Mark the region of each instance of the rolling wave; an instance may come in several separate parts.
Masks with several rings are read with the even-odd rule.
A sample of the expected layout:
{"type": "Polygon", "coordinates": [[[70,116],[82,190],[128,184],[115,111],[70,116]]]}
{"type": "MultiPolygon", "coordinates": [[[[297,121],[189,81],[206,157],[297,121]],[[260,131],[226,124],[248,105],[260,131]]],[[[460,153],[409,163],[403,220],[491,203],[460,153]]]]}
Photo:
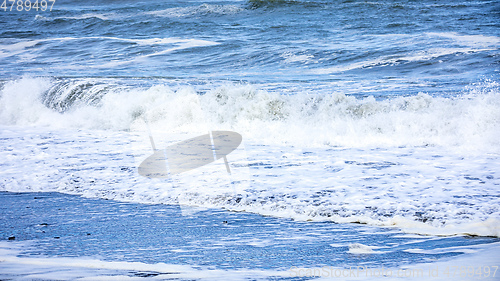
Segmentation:
{"type": "Polygon", "coordinates": [[[241,7],[236,5],[218,5],[206,4],[202,4],[198,6],[184,7],[176,7],[148,12],[146,13],[152,15],[162,17],[179,18],[208,15],[230,15],[237,14],[245,9],[241,7]]]}
{"type": "Polygon", "coordinates": [[[500,109],[498,83],[489,81],[470,86],[462,92],[449,97],[432,96],[424,93],[393,98],[377,99],[371,96],[361,98],[337,92],[329,94],[307,94],[303,93],[285,94],[262,90],[250,85],[231,84],[216,86],[200,94],[192,87],[184,86],[173,89],[165,85],[156,85],[148,88],[124,85],[117,80],[109,79],[54,80],[42,78],[25,78],[5,83],[2,88],[0,103],[0,123],[14,125],[40,125],[54,127],[67,127],[114,130],[129,130],[136,120],[145,117],[152,121],[153,125],[175,131],[195,131],[199,123],[215,128],[234,130],[269,143],[315,146],[344,146],[351,147],[416,145],[461,146],[499,151],[500,145],[500,109]],[[25,99],[17,99],[22,94],[25,99]]]}

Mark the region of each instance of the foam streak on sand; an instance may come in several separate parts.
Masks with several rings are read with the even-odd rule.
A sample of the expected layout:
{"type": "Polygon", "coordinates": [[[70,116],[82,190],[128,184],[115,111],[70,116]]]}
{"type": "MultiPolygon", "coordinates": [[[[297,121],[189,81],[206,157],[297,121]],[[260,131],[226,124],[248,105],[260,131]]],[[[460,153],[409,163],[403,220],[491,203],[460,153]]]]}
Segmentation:
{"type": "Polygon", "coordinates": [[[26,247],[27,243],[10,243],[0,242],[0,278],[12,278],[22,280],[52,280],[56,279],[65,280],[144,280],[145,277],[149,279],[170,280],[170,279],[183,280],[194,280],[198,279],[209,280],[247,280],[251,279],[263,280],[278,276],[285,277],[289,274],[283,271],[247,270],[221,270],[206,268],[196,268],[186,265],[168,264],[162,263],[150,264],[139,262],[117,262],[86,258],[32,257],[18,257],[17,255],[23,247],[26,247]]]}
{"type": "Polygon", "coordinates": [[[405,279],[418,280],[463,280],[499,280],[498,259],[499,243],[491,244],[478,250],[478,253],[465,255],[433,263],[423,263],[402,267],[373,267],[361,265],[346,267],[334,267],[330,266],[316,267],[292,267],[288,270],[251,270],[247,269],[231,270],[220,270],[201,267],[194,268],[186,265],[180,265],[160,263],[150,264],[138,262],[112,262],[87,258],[20,257],[16,256],[22,249],[27,247],[28,243],[14,243],[0,242],[0,278],[12,278],[25,280],[29,279],[46,280],[60,279],[65,280],[143,280],[145,276],[150,279],[203,280],[268,280],[276,278],[290,279],[294,280],[298,277],[318,277],[322,280],[331,280],[331,278],[341,278],[345,280],[397,280],[405,279]]]}

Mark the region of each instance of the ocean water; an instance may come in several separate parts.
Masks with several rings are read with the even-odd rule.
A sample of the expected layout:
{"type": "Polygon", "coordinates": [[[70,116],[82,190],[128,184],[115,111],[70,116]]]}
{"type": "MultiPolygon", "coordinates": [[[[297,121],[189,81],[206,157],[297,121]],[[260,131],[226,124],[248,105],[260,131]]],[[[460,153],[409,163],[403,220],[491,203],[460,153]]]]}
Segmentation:
{"type": "MultiPolygon", "coordinates": [[[[143,204],[164,204],[178,206],[182,214],[190,217],[193,207],[233,211],[288,220],[301,224],[332,223],[340,227],[364,225],[409,235],[437,237],[478,236],[495,243],[500,235],[500,5],[498,1],[312,1],[258,0],[226,1],[55,1],[51,11],[13,7],[0,10],[0,190],[14,193],[56,192],[94,199],[143,204]],[[137,166],[152,153],[151,136],[158,149],[217,129],[240,133],[244,142],[227,157],[231,173],[227,173],[223,160],[165,179],[151,179],[139,176],[137,166]]],[[[271,270],[263,267],[235,263],[233,269],[271,270]]],[[[163,261],[140,256],[139,252],[134,256],[138,262],[155,263],[163,261]]],[[[390,263],[380,258],[378,265],[389,264],[397,268],[396,256],[390,263]]],[[[46,251],[45,255],[64,256],[68,253],[46,251]]],[[[419,263],[419,249],[411,263],[419,263]]],[[[368,255],[373,244],[361,251],[368,255]]],[[[26,240],[42,238],[26,236],[26,240]]],[[[196,267],[196,258],[189,265],[196,267]]],[[[85,257],[96,253],[84,252],[85,257]]]]}

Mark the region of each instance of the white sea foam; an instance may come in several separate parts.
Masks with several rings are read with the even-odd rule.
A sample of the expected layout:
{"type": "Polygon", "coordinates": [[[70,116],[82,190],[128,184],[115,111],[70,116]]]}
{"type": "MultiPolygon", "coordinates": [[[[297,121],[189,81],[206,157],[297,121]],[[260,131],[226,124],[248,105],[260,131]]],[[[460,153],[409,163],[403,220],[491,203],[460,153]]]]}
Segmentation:
{"type": "Polygon", "coordinates": [[[218,5],[206,4],[202,4],[198,6],[184,7],[178,7],[155,11],[151,12],[147,12],[147,14],[163,17],[177,18],[181,17],[196,16],[207,14],[228,15],[235,14],[240,12],[244,10],[243,8],[235,5],[218,5]]]}
{"type": "Polygon", "coordinates": [[[183,280],[189,279],[204,280],[266,280],[278,278],[286,278],[307,277],[316,277],[320,280],[340,279],[345,280],[399,280],[403,279],[420,280],[474,280],[498,280],[498,252],[500,248],[499,243],[489,244],[477,248],[477,252],[473,252],[436,262],[415,264],[399,267],[375,267],[360,264],[349,267],[337,267],[327,266],[319,267],[313,264],[300,267],[292,267],[287,270],[254,270],[244,269],[222,270],[203,267],[160,263],[149,264],[138,261],[132,262],[105,261],[88,257],[73,258],[33,256],[17,256],[21,251],[29,247],[29,243],[23,242],[8,242],[2,241],[0,245],[0,278],[19,280],[52,280],[56,279],[67,280],[129,280],[144,279],[143,275],[150,274],[150,279],[158,279],[173,278],[183,280]]]}
{"type": "MultiPolygon", "coordinates": [[[[205,124],[238,131],[266,143],[299,145],[304,146],[388,147],[410,145],[462,146],[468,148],[499,152],[500,144],[500,109],[498,85],[494,82],[486,82],[470,89],[468,93],[453,98],[435,97],[422,93],[417,95],[383,100],[377,100],[372,97],[361,99],[339,93],[282,95],[257,89],[248,85],[232,85],[217,87],[200,97],[193,88],[187,87],[174,90],[166,86],[160,85],[145,89],[116,87],[99,84],[77,93],[72,90],[62,90],[57,98],[59,103],[76,99],[76,105],[61,115],[43,105],[44,95],[54,82],[44,79],[31,79],[27,78],[6,83],[2,89],[0,103],[0,120],[1,124],[20,125],[30,124],[43,126],[127,130],[138,116],[145,116],[167,129],[175,130],[205,124]],[[100,91],[103,98],[92,105],[85,104],[86,98],[94,97],[100,91]],[[21,100],[17,98],[21,90],[25,98],[21,100]]],[[[96,82],[83,80],[72,82],[73,88],[96,82]]]]}
{"type": "Polygon", "coordinates": [[[128,42],[143,45],[173,44],[178,43],[203,42],[210,42],[203,40],[188,39],[176,38],[155,38],[141,39],[125,38],[105,36],[89,36],[85,37],[59,37],[33,40],[23,41],[8,45],[0,45],[2,49],[7,50],[18,50],[33,46],[39,43],[46,42],[59,41],[63,42],[66,41],[89,40],[89,39],[102,40],[107,40],[128,42]]]}
{"type": "Polygon", "coordinates": [[[475,35],[467,35],[459,34],[455,32],[437,32],[435,33],[425,33],[429,36],[432,36],[445,38],[452,39],[456,42],[466,44],[472,46],[494,46],[500,44],[500,37],[495,36],[475,35]]]}
{"type": "Polygon", "coordinates": [[[385,253],[382,251],[374,251],[374,250],[379,248],[380,247],[364,245],[359,243],[352,243],[354,244],[350,244],[349,247],[348,253],[355,254],[380,254],[385,253]]]}
{"type": "MultiPolygon", "coordinates": [[[[495,46],[500,44],[500,37],[496,36],[487,36],[478,34],[474,35],[470,35],[460,34],[456,32],[428,32],[421,35],[428,38],[429,37],[451,39],[452,42],[459,43],[472,47],[480,47],[495,46]]],[[[403,34],[392,34],[377,34],[369,35],[370,37],[379,38],[384,38],[384,40],[389,40],[393,39],[398,40],[405,40],[406,42],[417,39],[415,35],[403,34]]]]}
{"type": "Polygon", "coordinates": [[[26,78],[4,84],[0,93],[1,151],[0,189],[13,192],[36,191],[55,191],[92,197],[148,203],[167,203],[242,211],[301,220],[332,221],[342,223],[354,222],[400,228],[409,233],[440,235],[464,234],[486,236],[500,236],[499,157],[500,119],[498,86],[494,81],[473,85],[462,95],[450,98],[434,97],[424,94],[380,100],[371,97],[360,99],[342,94],[322,95],[283,95],[256,89],[252,86],[226,85],[200,95],[192,87],[180,87],[175,90],[163,85],[146,88],[114,87],[104,88],[93,79],[66,84],[41,78],[26,78]],[[148,119],[154,135],[158,130],[171,137],[163,139],[156,134],[159,147],[213,130],[235,130],[243,136],[242,151],[228,156],[233,173],[227,176],[223,162],[217,162],[166,181],[142,178],[136,173],[137,162],[152,152],[147,133],[137,129],[144,118],[148,119]],[[83,92],[65,91],[64,87],[80,89],[73,85],[87,85],[83,92]],[[49,99],[50,93],[62,98],[49,99]]]}
{"type": "Polygon", "coordinates": [[[297,62],[306,63],[306,64],[311,62],[311,58],[312,59],[315,57],[313,55],[303,54],[295,54],[291,52],[287,51],[289,52],[284,52],[281,56],[283,59],[284,57],[284,63],[292,63],[297,62]]]}
{"type": "Polygon", "coordinates": [[[86,13],[76,16],[71,16],[51,17],[45,17],[41,15],[37,15],[35,16],[35,20],[46,21],[52,21],[61,19],[78,20],[95,18],[103,20],[107,20],[114,19],[118,18],[117,14],[113,13],[108,14],[102,13],[86,13]]]}
{"type": "MultiPolygon", "coordinates": [[[[109,43],[118,42],[123,42],[145,46],[164,46],[164,48],[153,52],[146,52],[146,54],[130,58],[118,60],[113,60],[107,63],[96,65],[92,65],[89,67],[100,68],[112,67],[114,66],[128,64],[139,61],[145,58],[166,54],[175,51],[189,48],[218,45],[219,43],[207,40],[175,38],[150,38],[146,39],[124,38],[104,36],[89,36],[87,37],[61,37],[31,40],[23,40],[19,42],[14,42],[10,44],[0,44],[0,58],[10,57],[20,55],[34,59],[38,56],[40,52],[48,49],[55,44],[64,44],[67,42],[75,41],[73,42],[92,40],[109,43]],[[29,51],[33,48],[33,52],[29,51]]],[[[74,66],[69,65],[65,66],[56,66],[61,69],[70,68],[74,66]]]]}
{"type": "Polygon", "coordinates": [[[0,58],[4,58],[16,55],[25,53],[25,49],[33,47],[41,41],[39,40],[31,40],[29,41],[23,41],[10,44],[1,44],[0,47],[0,58]]]}
{"type": "Polygon", "coordinates": [[[29,243],[7,243],[3,241],[0,244],[0,278],[12,280],[113,280],[144,280],[144,275],[149,274],[151,279],[165,280],[173,278],[180,280],[250,280],[265,280],[271,277],[286,277],[290,275],[287,271],[270,270],[261,270],[241,269],[225,270],[206,267],[161,263],[149,264],[140,261],[132,262],[105,261],[93,258],[37,257],[18,257],[17,254],[24,248],[29,247],[29,243]]]}
{"type": "Polygon", "coordinates": [[[315,74],[330,74],[343,72],[358,69],[368,68],[380,66],[393,65],[408,62],[419,62],[432,60],[441,57],[456,54],[466,54],[490,51],[494,51],[498,49],[494,47],[486,48],[473,48],[462,47],[458,48],[430,48],[425,50],[412,52],[410,55],[402,56],[395,55],[383,56],[378,58],[357,62],[351,63],[346,65],[315,69],[309,71],[315,74]]]}
{"type": "Polygon", "coordinates": [[[470,253],[453,258],[449,258],[442,261],[414,264],[406,266],[396,267],[384,267],[386,266],[374,267],[361,264],[345,268],[333,267],[298,267],[290,269],[291,276],[298,277],[299,275],[303,277],[317,277],[317,280],[330,280],[334,279],[349,280],[432,280],[499,280],[498,261],[498,252],[500,248],[499,242],[481,248],[478,252],[470,253]]]}
{"type": "MultiPolygon", "coordinates": [[[[374,45],[384,45],[389,44],[395,48],[393,53],[389,54],[382,54],[378,56],[363,60],[358,60],[348,63],[327,67],[323,67],[309,70],[314,74],[331,74],[354,70],[374,67],[396,65],[411,62],[426,62],[434,60],[443,57],[453,55],[470,54],[497,51],[500,46],[500,37],[479,35],[464,35],[453,32],[444,32],[440,33],[426,33],[418,35],[396,34],[388,34],[370,35],[364,36],[362,41],[369,41],[374,45]],[[434,45],[429,43],[423,50],[420,45],[420,43],[426,41],[439,41],[438,47],[431,47],[434,45]],[[407,49],[409,45],[414,47],[402,54],[396,50],[403,49],[407,49]],[[444,45],[442,41],[447,41],[444,45]]],[[[359,40],[352,42],[342,42],[344,48],[350,50],[358,48],[359,40]]]]}
{"type": "Polygon", "coordinates": [[[417,249],[411,249],[403,250],[403,251],[411,253],[424,254],[433,254],[454,253],[475,253],[479,251],[475,249],[471,249],[471,246],[456,246],[458,247],[441,248],[437,248],[429,250],[425,250],[416,248],[417,249]]]}

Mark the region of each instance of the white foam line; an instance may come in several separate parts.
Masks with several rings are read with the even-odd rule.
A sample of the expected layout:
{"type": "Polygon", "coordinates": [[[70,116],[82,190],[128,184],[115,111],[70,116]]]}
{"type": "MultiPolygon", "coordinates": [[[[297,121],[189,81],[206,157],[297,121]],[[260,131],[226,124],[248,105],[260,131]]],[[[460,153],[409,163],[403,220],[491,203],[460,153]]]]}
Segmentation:
{"type": "Polygon", "coordinates": [[[190,39],[181,41],[174,43],[183,43],[179,45],[179,46],[167,49],[157,52],[136,57],[130,60],[120,61],[113,61],[105,64],[92,66],[92,67],[97,68],[104,68],[113,67],[121,65],[128,64],[141,61],[143,59],[156,56],[162,55],[173,52],[179,50],[197,47],[210,46],[221,44],[219,43],[210,41],[190,39]]]}
{"type": "Polygon", "coordinates": [[[202,13],[212,13],[224,15],[225,14],[234,14],[244,10],[244,9],[239,7],[235,5],[217,5],[203,4],[198,6],[182,7],[175,7],[162,10],[147,12],[145,13],[147,14],[162,17],[176,18],[190,16],[202,13]]]}
{"type": "MultiPolygon", "coordinates": [[[[14,56],[23,53],[26,48],[32,47],[42,42],[59,41],[71,41],[91,39],[103,39],[120,41],[134,43],[141,45],[154,45],[177,44],[181,45],[157,52],[136,57],[130,60],[118,61],[112,61],[104,64],[88,66],[92,68],[105,68],[128,64],[140,61],[146,58],[162,55],[179,50],[190,48],[217,45],[221,43],[206,40],[192,39],[166,38],[136,39],[132,39],[112,37],[83,37],[79,38],[71,37],[64,37],[60,38],[43,39],[21,42],[10,45],[0,45],[0,57],[3,58],[14,56]],[[7,51],[9,52],[2,52],[2,50],[7,51]]],[[[68,68],[66,67],[61,69],[68,68]]]]}
{"type": "Polygon", "coordinates": [[[21,250],[31,244],[24,242],[12,242],[0,241],[0,278],[51,280],[55,279],[68,280],[112,280],[135,279],[145,280],[134,273],[152,273],[148,278],[165,280],[165,278],[184,279],[223,280],[248,280],[249,278],[266,279],[270,277],[287,277],[289,273],[285,271],[271,270],[236,269],[230,270],[210,269],[206,267],[199,267],[195,268],[186,265],[182,265],[161,263],[149,264],[141,262],[132,262],[104,261],[85,257],[81,258],[51,257],[17,257],[21,250]]]}
{"type": "Polygon", "coordinates": [[[372,266],[364,264],[358,264],[350,265],[344,268],[327,266],[323,267],[301,267],[291,268],[289,272],[291,277],[320,277],[313,280],[383,280],[387,281],[398,280],[430,280],[434,281],[447,280],[500,280],[500,271],[498,268],[500,264],[499,254],[500,250],[500,243],[491,243],[493,244],[483,245],[480,250],[474,253],[469,253],[455,257],[444,259],[440,261],[407,265],[398,267],[372,266]],[[472,274],[470,269],[475,269],[472,274]],[[487,277],[485,272],[489,272],[487,277]]]}
{"type": "Polygon", "coordinates": [[[424,33],[429,36],[442,37],[452,39],[459,41],[478,44],[499,44],[500,42],[500,37],[493,36],[477,35],[461,35],[455,32],[433,32],[429,33],[424,33]]]}
{"type": "Polygon", "coordinates": [[[347,252],[351,254],[380,254],[387,253],[387,251],[374,251],[374,250],[382,248],[383,247],[374,246],[370,246],[359,243],[348,244],[349,249],[347,252]]]}
{"type": "Polygon", "coordinates": [[[384,65],[401,63],[402,62],[411,62],[426,61],[440,57],[454,54],[463,53],[468,54],[472,53],[476,53],[488,51],[494,51],[498,48],[479,48],[481,49],[473,48],[435,48],[430,50],[422,51],[418,52],[411,56],[395,57],[388,56],[370,60],[358,62],[343,66],[337,66],[326,68],[317,69],[311,70],[311,73],[318,74],[329,74],[348,71],[356,69],[366,68],[384,65]]]}
{"type": "MultiPolygon", "coordinates": [[[[72,41],[94,39],[99,39],[120,41],[134,43],[141,45],[154,45],[177,44],[181,44],[180,46],[172,48],[152,54],[149,54],[141,57],[146,57],[147,57],[165,54],[176,50],[195,47],[216,45],[221,44],[216,42],[204,40],[194,39],[166,38],[134,39],[112,37],[90,36],[92,37],[70,37],[52,38],[18,42],[18,43],[4,45],[0,45],[0,57],[10,57],[22,53],[27,48],[33,47],[38,44],[43,42],[60,41],[72,41]]],[[[135,59],[123,63],[129,63],[141,58],[139,57],[135,59]]]]}
{"type": "Polygon", "coordinates": [[[0,48],[8,50],[10,48],[16,48],[16,45],[21,45],[25,44],[27,48],[35,45],[41,42],[60,41],[85,40],[88,39],[104,39],[122,41],[135,43],[143,45],[168,44],[178,43],[201,42],[213,44],[219,44],[211,41],[192,39],[170,38],[160,38],[138,39],[134,39],[114,37],[104,36],[90,36],[88,37],[64,37],[54,38],[40,39],[28,41],[24,41],[10,45],[4,45],[0,47],[0,48]]]}

